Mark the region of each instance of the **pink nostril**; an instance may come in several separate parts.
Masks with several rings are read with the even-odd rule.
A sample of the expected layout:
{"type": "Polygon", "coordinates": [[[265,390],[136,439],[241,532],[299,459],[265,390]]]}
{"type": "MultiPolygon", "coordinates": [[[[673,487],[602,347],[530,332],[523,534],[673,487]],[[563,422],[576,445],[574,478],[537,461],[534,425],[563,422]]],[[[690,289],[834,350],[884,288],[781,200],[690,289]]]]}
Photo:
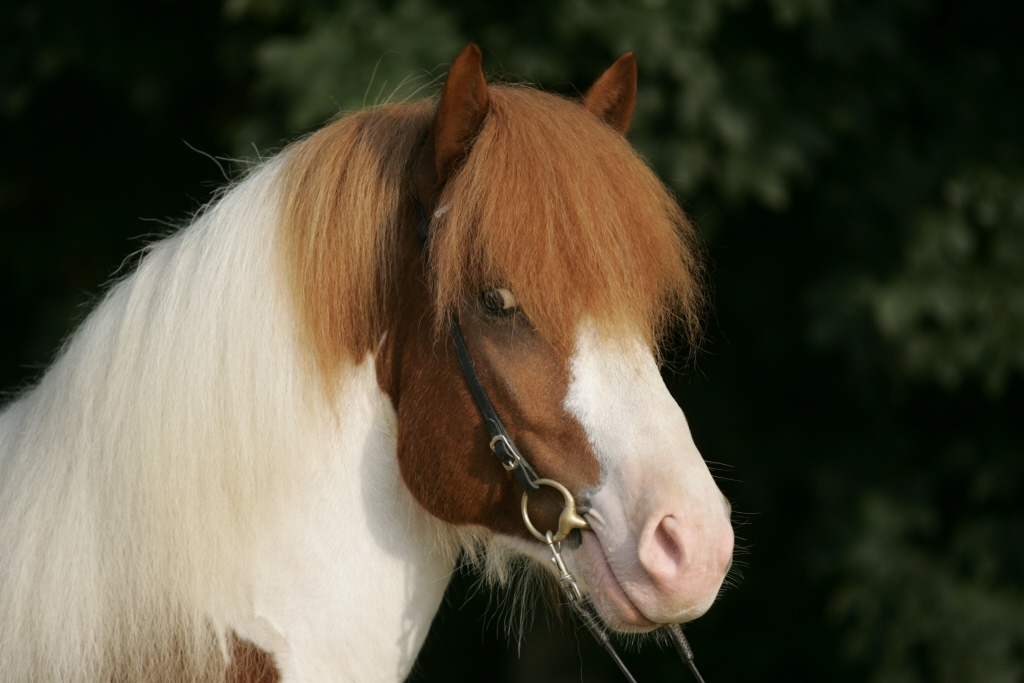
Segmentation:
{"type": "Polygon", "coordinates": [[[678,524],[675,518],[671,516],[667,516],[661,522],[655,530],[655,539],[666,559],[672,564],[678,566],[682,558],[682,549],[679,544],[678,539],[678,524]]]}
{"type": "Polygon", "coordinates": [[[644,569],[657,581],[671,581],[683,570],[688,562],[686,537],[687,533],[680,521],[674,515],[667,515],[660,520],[653,532],[639,548],[639,560],[644,569]]]}

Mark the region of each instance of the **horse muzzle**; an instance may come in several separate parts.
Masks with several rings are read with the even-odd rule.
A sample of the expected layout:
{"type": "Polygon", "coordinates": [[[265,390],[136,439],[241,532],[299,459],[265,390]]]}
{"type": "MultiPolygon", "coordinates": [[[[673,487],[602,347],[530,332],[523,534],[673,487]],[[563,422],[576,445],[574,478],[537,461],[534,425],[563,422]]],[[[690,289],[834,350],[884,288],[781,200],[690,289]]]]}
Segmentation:
{"type": "Polygon", "coordinates": [[[574,562],[600,615],[611,627],[621,631],[644,632],[662,625],[688,621],[703,615],[714,601],[731,565],[735,534],[726,516],[719,519],[696,519],[691,515],[659,509],[646,517],[636,534],[609,522],[596,506],[587,515],[593,531],[584,533],[583,545],[574,553],[574,562]]]}

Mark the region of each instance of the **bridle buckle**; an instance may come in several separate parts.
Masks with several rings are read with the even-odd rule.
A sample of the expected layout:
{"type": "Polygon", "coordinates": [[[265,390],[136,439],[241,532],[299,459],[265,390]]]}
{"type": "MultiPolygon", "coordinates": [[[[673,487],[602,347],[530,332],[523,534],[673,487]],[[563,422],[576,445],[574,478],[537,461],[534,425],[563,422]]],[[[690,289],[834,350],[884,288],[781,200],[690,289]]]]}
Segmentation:
{"type": "Polygon", "coordinates": [[[510,455],[511,459],[509,462],[499,458],[499,460],[506,471],[512,471],[521,465],[522,459],[518,452],[504,435],[500,434],[491,439],[490,444],[490,448],[496,455],[500,455],[495,447],[496,442],[500,442],[504,444],[506,452],[510,455]]]}

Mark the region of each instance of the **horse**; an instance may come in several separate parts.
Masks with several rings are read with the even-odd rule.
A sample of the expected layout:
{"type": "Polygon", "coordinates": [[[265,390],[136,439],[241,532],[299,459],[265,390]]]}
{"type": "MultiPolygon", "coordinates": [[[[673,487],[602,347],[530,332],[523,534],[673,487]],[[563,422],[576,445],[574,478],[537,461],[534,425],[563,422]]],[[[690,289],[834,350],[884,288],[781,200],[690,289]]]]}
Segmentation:
{"type": "Polygon", "coordinates": [[[478,47],[469,44],[452,63],[438,99],[386,103],[339,118],[256,167],[198,213],[187,227],[149,246],[134,272],[113,284],[33,387],[11,400],[0,421],[0,681],[400,681],[411,669],[461,553],[477,558],[485,575],[503,581],[523,562],[551,575],[548,551],[523,525],[523,509],[539,530],[556,529],[563,505],[557,491],[545,487],[526,501],[513,473],[499,463],[447,329],[457,322],[479,381],[525,460],[577,500],[583,521],[561,546],[566,565],[608,629],[638,633],[696,618],[712,605],[732,559],[730,512],[658,370],[663,341],[699,335],[703,273],[696,234],[676,200],[625,139],[637,98],[635,55],[623,54],[578,101],[519,85],[486,83],[478,47]]]}

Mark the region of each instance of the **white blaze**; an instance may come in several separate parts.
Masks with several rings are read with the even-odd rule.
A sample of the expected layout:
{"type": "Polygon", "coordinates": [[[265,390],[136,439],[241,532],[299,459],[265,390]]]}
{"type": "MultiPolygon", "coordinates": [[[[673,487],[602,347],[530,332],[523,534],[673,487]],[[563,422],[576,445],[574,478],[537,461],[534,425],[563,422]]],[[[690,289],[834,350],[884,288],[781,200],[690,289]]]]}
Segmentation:
{"type": "Polygon", "coordinates": [[[575,562],[601,613],[615,625],[651,627],[628,613],[629,602],[645,619],[660,623],[683,621],[701,615],[714,600],[731,556],[733,537],[722,495],[693,441],[686,419],[664,384],[652,354],[640,338],[614,340],[597,332],[591,324],[582,324],[578,332],[576,348],[571,360],[571,382],[564,407],[581,422],[602,468],[603,480],[588,498],[593,510],[587,514],[599,544],[589,535],[575,562]]]}

